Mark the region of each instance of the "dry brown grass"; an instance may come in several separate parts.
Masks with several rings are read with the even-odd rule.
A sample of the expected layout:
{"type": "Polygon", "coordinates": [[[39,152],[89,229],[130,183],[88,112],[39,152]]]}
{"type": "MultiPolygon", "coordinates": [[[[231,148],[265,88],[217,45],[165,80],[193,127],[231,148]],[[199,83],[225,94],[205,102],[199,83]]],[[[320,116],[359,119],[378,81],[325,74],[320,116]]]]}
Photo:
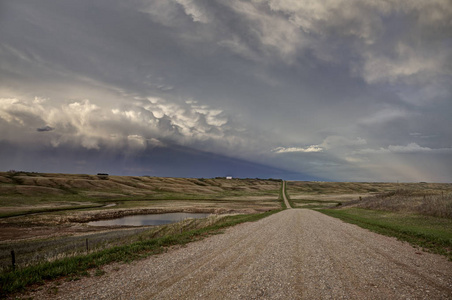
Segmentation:
{"type": "MultiPolygon", "coordinates": [[[[288,182],[287,187],[290,197],[297,207],[303,207],[318,208],[328,206],[334,206],[340,203],[344,205],[356,205],[360,203],[359,199],[372,199],[376,202],[371,205],[377,205],[378,200],[378,195],[389,194],[393,193],[399,190],[406,190],[421,196],[426,196],[425,201],[435,202],[435,205],[442,206],[437,200],[433,200],[433,195],[446,195],[452,192],[452,184],[438,183],[394,183],[350,182],[288,182]]],[[[413,202],[403,201],[405,206],[412,206],[418,199],[413,202]]],[[[423,210],[432,210],[427,208],[425,203],[423,210]]],[[[389,202],[384,205],[389,207],[389,202]]],[[[403,205],[399,203],[399,208],[403,205]]]]}
{"type": "Polygon", "coordinates": [[[398,183],[376,182],[313,182],[291,181],[287,183],[290,188],[292,193],[298,193],[315,195],[322,194],[372,194],[390,192],[401,189],[408,190],[420,190],[434,193],[447,190],[452,191],[452,184],[448,183],[398,183]]]}
{"type": "Polygon", "coordinates": [[[16,190],[19,194],[28,196],[45,195],[57,195],[66,194],[63,190],[50,187],[40,186],[18,186],[17,185],[16,190]]]}
{"type": "Polygon", "coordinates": [[[393,192],[384,193],[374,196],[365,198],[360,201],[349,203],[349,206],[354,206],[368,209],[390,211],[411,213],[415,213],[419,214],[445,218],[452,218],[452,193],[443,192],[439,193],[426,192],[419,190],[397,190],[393,192]]]}

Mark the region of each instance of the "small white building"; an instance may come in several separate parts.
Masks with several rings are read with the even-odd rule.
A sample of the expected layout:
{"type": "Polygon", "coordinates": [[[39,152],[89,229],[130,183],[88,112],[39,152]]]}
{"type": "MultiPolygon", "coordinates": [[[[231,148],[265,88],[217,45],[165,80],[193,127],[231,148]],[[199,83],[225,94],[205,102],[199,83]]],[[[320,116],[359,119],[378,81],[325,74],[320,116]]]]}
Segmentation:
{"type": "Polygon", "coordinates": [[[232,176],[226,176],[227,181],[228,180],[231,180],[232,178],[232,176]]]}

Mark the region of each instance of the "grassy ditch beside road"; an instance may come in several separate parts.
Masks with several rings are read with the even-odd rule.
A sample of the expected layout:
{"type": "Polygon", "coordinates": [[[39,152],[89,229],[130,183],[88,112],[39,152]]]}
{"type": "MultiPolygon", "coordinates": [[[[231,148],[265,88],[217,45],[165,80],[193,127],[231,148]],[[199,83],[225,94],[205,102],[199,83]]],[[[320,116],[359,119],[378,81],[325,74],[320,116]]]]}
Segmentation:
{"type": "Polygon", "coordinates": [[[452,260],[452,219],[435,217],[416,214],[385,211],[372,210],[360,208],[346,208],[344,209],[319,209],[319,211],[330,216],[338,218],[346,222],[354,224],[380,234],[396,237],[397,239],[408,242],[414,246],[420,247],[428,251],[446,256],[450,260],[452,260]]]}
{"type": "Polygon", "coordinates": [[[452,261],[452,194],[450,190],[446,189],[425,189],[423,184],[419,184],[418,188],[414,189],[398,189],[394,191],[386,192],[352,201],[346,203],[339,209],[329,210],[325,209],[320,211],[348,222],[353,223],[376,232],[387,235],[394,236],[401,240],[407,241],[416,246],[422,247],[429,251],[447,256],[452,261]]]}
{"type": "Polygon", "coordinates": [[[27,287],[36,284],[41,284],[46,281],[67,276],[70,280],[82,276],[89,276],[88,270],[93,269],[100,270],[95,273],[102,273],[101,267],[107,264],[115,262],[128,262],[145,258],[151,255],[161,253],[168,247],[175,245],[182,245],[205,237],[214,234],[221,233],[222,229],[245,222],[257,221],[281,210],[274,210],[259,214],[226,216],[217,220],[215,224],[211,224],[205,227],[191,230],[183,231],[183,227],[175,231],[160,237],[147,239],[90,253],[77,255],[35,265],[21,268],[14,270],[5,271],[0,274],[0,296],[5,296],[9,294],[21,291],[27,287]]]}

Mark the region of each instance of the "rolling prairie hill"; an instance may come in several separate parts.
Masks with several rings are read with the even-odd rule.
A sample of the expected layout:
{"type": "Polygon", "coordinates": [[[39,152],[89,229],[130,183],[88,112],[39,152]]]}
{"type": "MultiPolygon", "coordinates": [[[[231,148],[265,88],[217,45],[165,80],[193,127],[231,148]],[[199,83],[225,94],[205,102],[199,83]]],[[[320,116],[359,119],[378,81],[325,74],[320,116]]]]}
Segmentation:
{"type": "Polygon", "coordinates": [[[133,196],[143,196],[159,198],[166,193],[178,194],[182,197],[189,195],[208,195],[222,193],[259,193],[279,189],[279,180],[243,179],[239,180],[235,179],[229,180],[221,178],[214,179],[178,178],[171,178],[140,176],[125,176],[57,174],[18,172],[0,172],[0,196],[7,196],[19,195],[24,196],[49,196],[74,195],[90,198],[109,198],[133,196]]]}
{"type": "Polygon", "coordinates": [[[179,210],[183,211],[189,209],[214,210],[220,208],[232,210],[250,209],[265,210],[274,209],[280,207],[278,198],[281,184],[280,180],[242,179],[232,179],[218,178],[214,179],[192,178],[170,178],[139,176],[109,176],[105,174],[99,175],[33,173],[28,172],[0,172],[0,218],[41,213],[49,214],[58,211],[92,210],[96,211],[103,210],[120,210],[125,214],[138,213],[130,211],[145,208],[159,210],[179,210]]]}

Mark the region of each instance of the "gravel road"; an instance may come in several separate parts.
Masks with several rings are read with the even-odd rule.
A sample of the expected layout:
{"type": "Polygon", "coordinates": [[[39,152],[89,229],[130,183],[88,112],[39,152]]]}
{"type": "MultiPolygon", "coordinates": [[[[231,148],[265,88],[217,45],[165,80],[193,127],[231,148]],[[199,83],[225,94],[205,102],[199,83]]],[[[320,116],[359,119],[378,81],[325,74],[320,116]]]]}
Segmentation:
{"type": "Polygon", "coordinates": [[[224,234],[216,235],[131,264],[116,264],[105,267],[106,274],[99,277],[93,276],[72,282],[61,282],[55,295],[54,284],[32,294],[35,298],[84,299],[452,299],[452,262],[441,256],[423,252],[395,239],[379,235],[311,210],[299,209],[289,209],[256,222],[242,224],[226,230],[224,234]]]}
{"type": "Polygon", "coordinates": [[[282,191],[283,199],[285,204],[288,209],[292,208],[287,198],[285,193],[286,189],[286,181],[283,181],[282,191]]]}

